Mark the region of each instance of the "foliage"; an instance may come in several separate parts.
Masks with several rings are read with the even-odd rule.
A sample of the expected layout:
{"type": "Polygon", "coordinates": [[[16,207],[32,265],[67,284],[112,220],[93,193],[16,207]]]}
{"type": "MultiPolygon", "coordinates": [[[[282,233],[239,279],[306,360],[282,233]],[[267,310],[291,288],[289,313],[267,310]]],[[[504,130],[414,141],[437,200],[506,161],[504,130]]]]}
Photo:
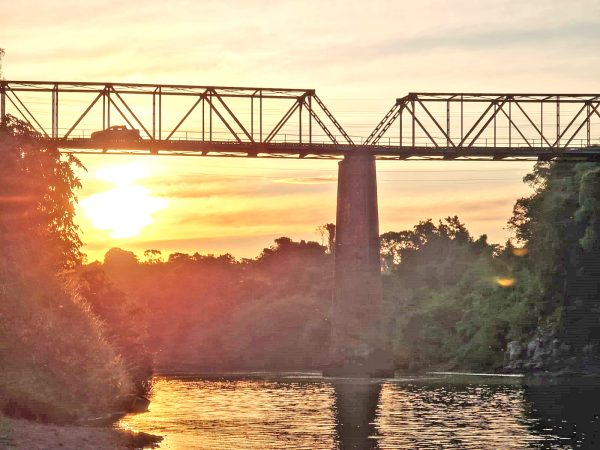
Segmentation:
{"type": "MultiPolygon", "coordinates": [[[[528,342],[550,329],[580,349],[586,342],[600,341],[600,326],[589,321],[600,308],[597,294],[600,284],[600,226],[598,200],[600,193],[599,169],[594,163],[539,163],[525,179],[534,189],[532,196],[517,200],[510,223],[519,245],[508,242],[503,246],[489,244],[485,235],[475,239],[456,215],[434,223],[431,219],[420,222],[411,229],[384,233],[380,238],[384,293],[383,335],[399,368],[409,370],[432,368],[487,370],[501,368],[509,341],[528,342]]],[[[101,267],[139,313],[129,323],[145,322],[149,330],[146,346],[154,352],[161,367],[215,370],[319,369],[327,360],[336,226],[329,224],[318,227],[326,246],[313,242],[296,242],[282,236],[256,258],[238,261],[230,255],[171,254],[165,261],[159,251],[148,250],[140,262],[134,253],[119,249],[109,250],[101,267]]]]}
{"type": "Polygon", "coordinates": [[[598,202],[600,195],[600,170],[597,163],[586,163],[566,161],[560,161],[553,163],[539,163],[526,179],[535,189],[533,196],[518,200],[510,225],[515,229],[517,237],[527,244],[531,271],[536,273],[540,279],[542,293],[540,303],[540,310],[543,320],[551,320],[551,327],[556,330],[562,339],[580,350],[585,346],[600,343],[600,326],[594,318],[596,311],[600,310],[600,299],[598,295],[600,288],[600,228],[598,202]]]}
{"type": "Polygon", "coordinates": [[[40,136],[25,124],[8,115],[6,119],[0,126],[0,190],[2,215],[0,219],[1,241],[2,248],[18,263],[19,257],[26,260],[34,257],[44,269],[56,272],[62,269],[71,268],[80,263],[82,255],[80,249],[82,244],[78,234],[78,227],[74,222],[76,199],[74,191],[80,187],[80,182],[74,172],[73,167],[82,167],[81,163],[72,155],[62,158],[56,148],[46,147],[40,143],[40,136]],[[25,231],[28,239],[23,239],[25,231]]]}
{"type": "Polygon", "coordinates": [[[320,368],[325,361],[328,332],[328,317],[331,297],[332,259],[324,247],[315,242],[295,242],[288,238],[278,238],[255,259],[238,261],[230,255],[221,256],[177,253],[171,254],[166,261],[149,258],[140,263],[130,252],[112,248],[107,254],[102,268],[121,290],[127,293],[148,326],[148,346],[156,355],[157,364],[164,369],[183,368],[202,370],[248,370],[320,368]]]}
{"type": "Polygon", "coordinates": [[[114,348],[123,360],[128,373],[134,383],[137,394],[146,395],[150,392],[153,369],[152,356],[146,347],[147,331],[145,325],[145,313],[136,305],[131,302],[129,298],[110,281],[98,263],[95,263],[78,269],[76,276],[78,293],[87,301],[92,313],[103,321],[105,334],[114,348]]]}
{"type": "Polygon", "coordinates": [[[76,199],[74,192],[80,185],[73,168],[82,165],[72,156],[61,157],[57,149],[44,146],[36,132],[9,116],[0,126],[0,246],[2,253],[0,260],[0,411],[46,420],[65,421],[110,410],[119,397],[131,391],[131,382],[121,358],[106,338],[104,326],[91,312],[88,305],[68,280],[67,271],[79,265],[82,259],[78,229],[74,221],[76,199]]]}

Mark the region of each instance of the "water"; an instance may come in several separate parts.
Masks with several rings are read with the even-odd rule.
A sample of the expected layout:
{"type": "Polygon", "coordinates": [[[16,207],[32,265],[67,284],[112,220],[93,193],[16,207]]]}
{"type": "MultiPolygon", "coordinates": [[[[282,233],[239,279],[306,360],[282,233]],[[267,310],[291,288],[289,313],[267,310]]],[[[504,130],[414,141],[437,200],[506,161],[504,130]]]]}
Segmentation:
{"type": "Polygon", "coordinates": [[[149,413],[125,416],[119,426],[164,436],[161,449],[366,449],[370,448],[393,449],[549,449],[600,448],[600,386],[580,381],[561,386],[541,384],[530,386],[509,380],[444,377],[412,378],[389,380],[328,379],[305,376],[215,376],[209,377],[156,377],[149,413]]]}

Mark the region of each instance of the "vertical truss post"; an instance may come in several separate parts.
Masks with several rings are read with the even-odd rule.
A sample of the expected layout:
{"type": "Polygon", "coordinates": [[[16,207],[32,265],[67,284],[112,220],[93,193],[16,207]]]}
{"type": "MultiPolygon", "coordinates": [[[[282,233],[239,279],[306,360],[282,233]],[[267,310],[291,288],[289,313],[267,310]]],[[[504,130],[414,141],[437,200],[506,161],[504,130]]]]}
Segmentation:
{"type": "Polygon", "coordinates": [[[158,140],[161,141],[162,139],[162,87],[159,86],[158,91],[158,140]]]}
{"type": "Polygon", "coordinates": [[[53,140],[58,138],[58,86],[59,85],[55,84],[52,91],[52,135],[53,140]]]}
{"type": "Polygon", "coordinates": [[[541,140],[540,144],[541,146],[544,138],[543,132],[544,114],[543,110],[544,112],[543,105],[544,107],[544,102],[543,99],[540,103],[540,140],[541,140]]]}
{"type": "Polygon", "coordinates": [[[106,124],[106,128],[110,128],[111,124],[111,109],[110,92],[109,85],[106,85],[105,89],[106,107],[106,115],[107,119],[106,124]]]}
{"type": "Polygon", "coordinates": [[[263,143],[263,95],[262,88],[259,93],[259,122],[260,142],[263,143]]]}
{"type": "Polygon", "coordinates": [[[557,135],[556,146],[558,149],[560,146],[560,98],[561,97],[557,96],[556,101],[556,131],[557,135]]]}
{"type": "Polygon", "coordinates": [[[309,144],[312,144],[312,95],[308,95],[308,106],[309,112],[308,116],[309,124],[308,123],[309,131],[309,137],[308,135],[309,140],[309,144]]]}
{"type": "Polygon", "coordinates": [[[403,117],[404,105],[402,104],[398,107],[400,107],[399,120],[399,144],[402,149],[403,146],[403,117]]]}
{"type": "Polygon", "coordinates": [[[202,140],[204,143],[205,139],[205,110],[206,96],[207,95],[203,94],[202,107],[202,140]]]}
{"type": "Polygon", "coordinates": [[[587,106],[586,115],[586,143],[588,147],[591,145],[590,136],[590,123],[591,111],[590,113],[591,108],[591,104],[587,101],[586,108],[587,106]]]}
{"type": "MultiPolygon", "coordinates": [[[[508,107],[509,111],[508,115],[509,123],[509,148],[512,148],[512,102],[512,98],[511,98],[508,103],[508,107]]],[[[494,116],[495,120],[496,116],[494,116]]]]}
{"type": "Polygon", "coordinates": [[[498,101],[494,100],[494,113],[493,132],[493,144],[495,148],[497,141],[497,102],[498,101]]]}
{"type": "Polygon", "coordinates": [[[450,149],[450,100],[446,100],[446,138],[447,136],[446,143],[446,147],[450,149]]]}
{"type": "Polygon", "coordinates": [[[298,99],[299,107],[299,143],[302,144],[302,119],[303,103],[303,99],[302,97],[298,99]]]}
{"type": "Polygon", "coordinates": [[[106,125],[106,100],[105,93],[103,90],[102,97],[102,128],[103,130],[107,128],[106,125]]]}
{"type": "Polygon", "coordinates": [[[465,96],[461,95],[460,100],[460,113],[461,133],[461,138],[460,142],[463,142],[464,138],[464,97],[465,96]]]}
{"type": "Polygon", "coordinates": [[[414,149],[416,140],[415,137],[415,128],[416,114],[414,97],[411,101],[412,127],[412,146],[414,149]]]}
{"type": "Polygon", "coordinates": [[[155,89],[152,94],[152,140],[156,140],[156,89],[155,89]]]}
{"type": "Polygon", "coordinates": [[[252,138],[253,141],[254,137],[254,93],[253,93],[250,98],[251,110],[250,118],[251,120],[251,128],[250,126],[251,131],[250,131],[252,138]]]}
{"type": "Polygon", "coordinates": [[[213,143],[213,111],[214,107],[213,104],[213,100],[212,89],[208,92],[209,100],[209,141],[213,143]]]}

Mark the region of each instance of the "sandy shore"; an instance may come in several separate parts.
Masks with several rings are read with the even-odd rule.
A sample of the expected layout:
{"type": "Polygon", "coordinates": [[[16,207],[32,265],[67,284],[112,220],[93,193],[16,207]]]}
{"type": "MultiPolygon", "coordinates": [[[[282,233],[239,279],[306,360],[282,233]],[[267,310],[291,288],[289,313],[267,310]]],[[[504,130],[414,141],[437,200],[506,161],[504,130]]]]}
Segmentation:
{"type": "Polygon", "coordinates": [[[152,440],[149,435],[129,433],[109,427],[64,426],[40,424],[23,420],[18,420],[0,416],[0,449],[47,450],[67,449],[86,450],[111,449],[156,448],[148,445],[152,440]]]}

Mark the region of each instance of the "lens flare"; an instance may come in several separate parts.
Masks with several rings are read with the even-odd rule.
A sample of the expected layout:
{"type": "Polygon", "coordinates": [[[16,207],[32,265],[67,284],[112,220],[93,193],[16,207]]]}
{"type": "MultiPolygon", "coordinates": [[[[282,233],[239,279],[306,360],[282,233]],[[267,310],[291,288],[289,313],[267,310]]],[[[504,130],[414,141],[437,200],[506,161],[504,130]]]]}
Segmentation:
{"type": "Polygon", "coordinates": [[[495,277],[495,280],[498,285],[502,287],[509,287],[513,286],[516,282],[517,281],[513,278],[507,277],[495,277]]]}

